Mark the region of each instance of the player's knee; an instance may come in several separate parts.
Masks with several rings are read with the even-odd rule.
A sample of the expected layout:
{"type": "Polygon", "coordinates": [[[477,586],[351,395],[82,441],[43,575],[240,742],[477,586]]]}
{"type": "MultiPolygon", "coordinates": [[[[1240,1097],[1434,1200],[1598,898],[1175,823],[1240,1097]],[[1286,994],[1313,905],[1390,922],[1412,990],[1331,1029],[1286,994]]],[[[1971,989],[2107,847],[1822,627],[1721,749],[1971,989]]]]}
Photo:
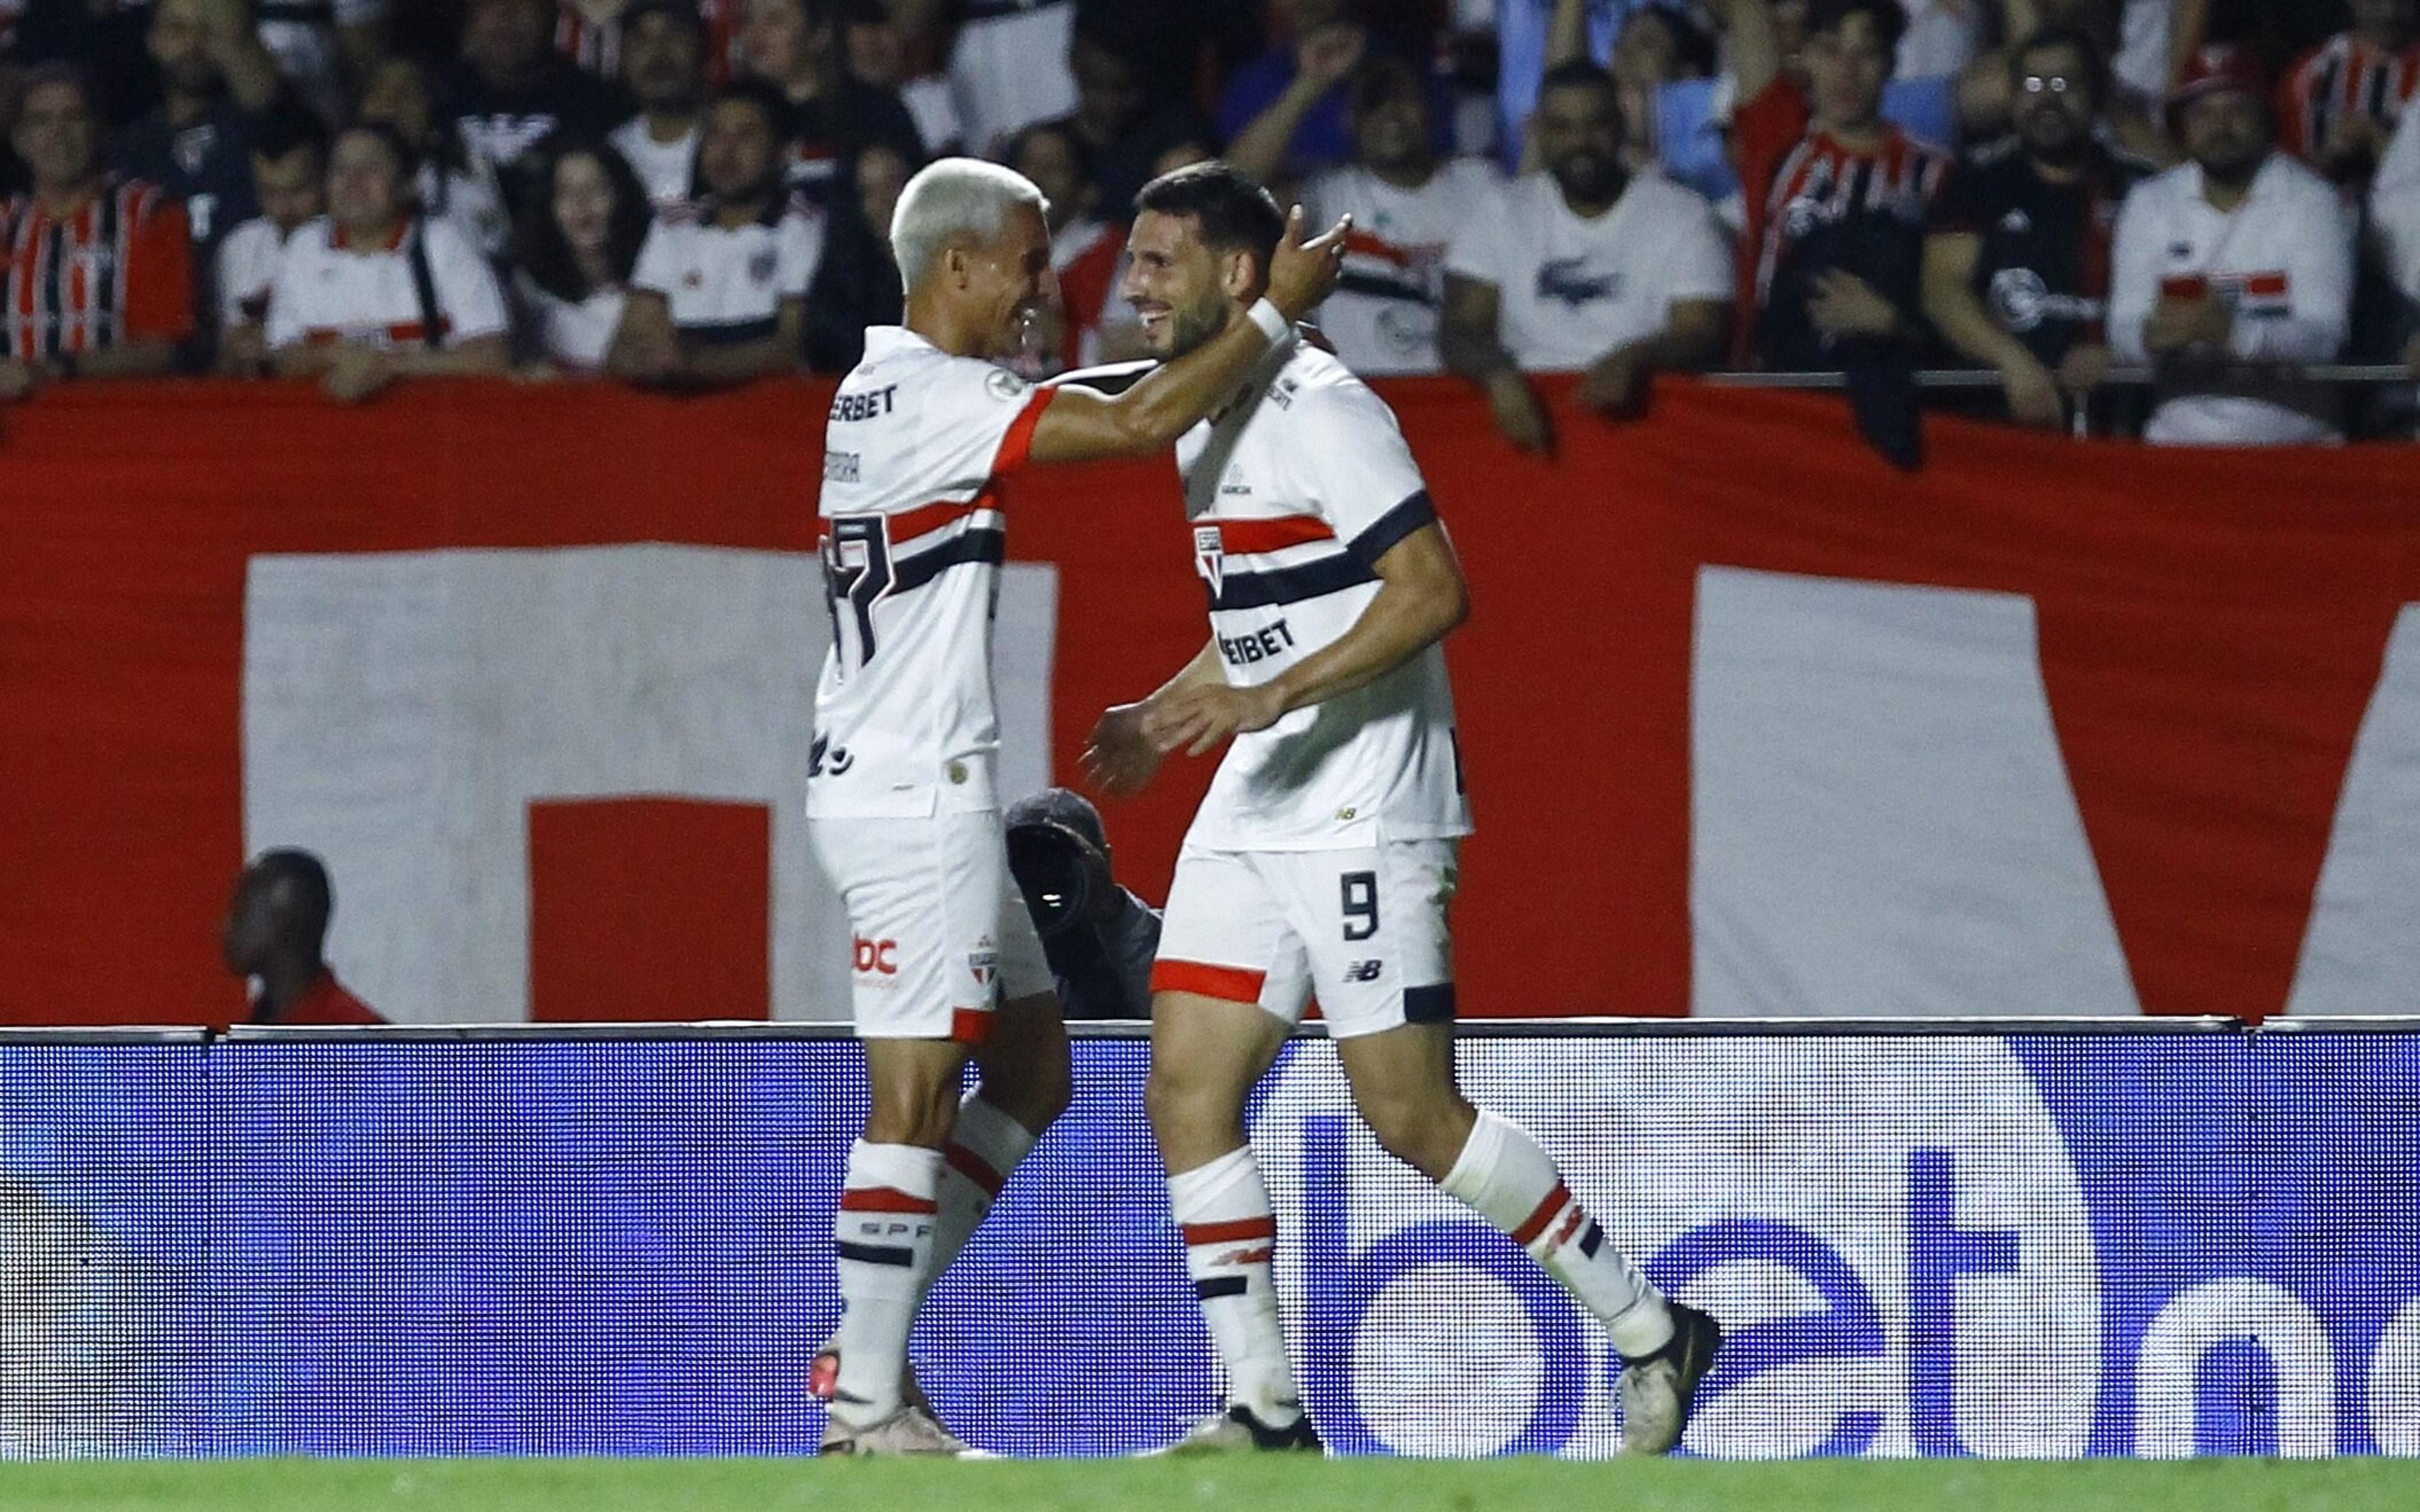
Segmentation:
{"type": "Polygon", "coordinates": [[[1224,1110],[1231,1098],[1208,1078],[1156,1058],[1144,1086],[1145,1111],[1156,1131],[1201,1131],[1227,1120],[1224,1110]]]}
{"type": "Polygon", "coordinates": [[[1447,1108],[1424,1089],[1356,1089],[1357,1109],[1374,1138],[1386,1151],[1435,1179],[1441,1178],[1458,1153],[1460,1145],[1452,1139],[1453,1122],[1447,1108]]]}

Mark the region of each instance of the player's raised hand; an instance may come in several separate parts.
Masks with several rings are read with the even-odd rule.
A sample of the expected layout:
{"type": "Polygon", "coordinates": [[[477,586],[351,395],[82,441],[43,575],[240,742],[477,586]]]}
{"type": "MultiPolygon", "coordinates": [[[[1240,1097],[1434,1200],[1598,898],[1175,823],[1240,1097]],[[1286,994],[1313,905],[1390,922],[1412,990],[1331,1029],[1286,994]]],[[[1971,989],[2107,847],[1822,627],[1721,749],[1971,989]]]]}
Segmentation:
{"type": "Polygon", "coordinates": [[[1154,747],[1162,754],[1181,749],[1189,757],[1200,757],[1238,733],[1257,732],[1274,724],[1285,712],[1272,685],[1235,687],[1220,682],[1182,686],[1166,690],[1146,706],[1142,725],[1154,747]]]}
{"type": "Polygon", "coordinates": [[[1147,704],[1138,703],[1111,707],[1096,722],[1080,759],[1088,785],[1111,797],[1130,796],[1145,789],[1158,769],[1162,753],[1145,732],[1147,704]]]}
{"type": "Polygon", "coordinates": [[[1298,204],[1289,213],[1285,233],[1272,257],[1267,297],[1287,318],[1298,320],[1326,301],[1340,276],[1352,218],[1344,215],[1327,233],[1305,241],[1305,214],[1298,204]]]}

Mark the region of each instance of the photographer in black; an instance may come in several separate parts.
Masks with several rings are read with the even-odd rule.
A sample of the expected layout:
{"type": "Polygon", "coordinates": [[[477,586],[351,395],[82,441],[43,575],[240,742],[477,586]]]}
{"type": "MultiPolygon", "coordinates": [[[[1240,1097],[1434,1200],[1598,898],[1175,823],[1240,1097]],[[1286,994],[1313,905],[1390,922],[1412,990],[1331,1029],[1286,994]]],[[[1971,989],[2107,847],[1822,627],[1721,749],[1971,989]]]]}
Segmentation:
{"type": "Polygon", "coordinates": [[[1072,791],[1051,787],[1015,803],[1004,816],[1011,870],[1025,898],[1056,980],[1063,1015],[1068,1020],[1149,1019],[1151,1004],[1149,979],[1160,933],[1160,916],[1115,881],[1102,819],[1094,805],[1072,791]]]}

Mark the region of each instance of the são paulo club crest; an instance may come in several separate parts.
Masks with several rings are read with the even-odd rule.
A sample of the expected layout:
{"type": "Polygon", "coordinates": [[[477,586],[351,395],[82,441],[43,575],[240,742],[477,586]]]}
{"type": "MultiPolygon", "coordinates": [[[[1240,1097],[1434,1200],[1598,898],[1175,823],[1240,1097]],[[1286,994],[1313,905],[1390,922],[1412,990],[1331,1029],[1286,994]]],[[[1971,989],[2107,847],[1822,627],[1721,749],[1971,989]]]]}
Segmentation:
{"type": "Polygon", "coordinates": [[[1223,548],[1219,529],[1215,525],[1201,525],[1194,528],[1195,558],[1198,571],[1207,584],[1214,601],[1221,592],[1223,578],[1223,548]]]}

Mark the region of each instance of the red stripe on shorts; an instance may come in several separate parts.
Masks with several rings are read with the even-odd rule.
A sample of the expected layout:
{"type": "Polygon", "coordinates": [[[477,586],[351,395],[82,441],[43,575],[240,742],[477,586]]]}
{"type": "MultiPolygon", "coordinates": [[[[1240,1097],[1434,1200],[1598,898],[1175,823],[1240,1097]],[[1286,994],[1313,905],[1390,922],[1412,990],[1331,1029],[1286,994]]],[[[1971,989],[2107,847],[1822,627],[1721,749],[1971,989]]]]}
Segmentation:
{"type": "Polygon", "coordinates": [[[1237,1003],[1257,1004],[1265,981],[1266,973],[1163,958],[1154,964],[1150,984],[1152,992],[1180,992],[1237,1003]]]}

